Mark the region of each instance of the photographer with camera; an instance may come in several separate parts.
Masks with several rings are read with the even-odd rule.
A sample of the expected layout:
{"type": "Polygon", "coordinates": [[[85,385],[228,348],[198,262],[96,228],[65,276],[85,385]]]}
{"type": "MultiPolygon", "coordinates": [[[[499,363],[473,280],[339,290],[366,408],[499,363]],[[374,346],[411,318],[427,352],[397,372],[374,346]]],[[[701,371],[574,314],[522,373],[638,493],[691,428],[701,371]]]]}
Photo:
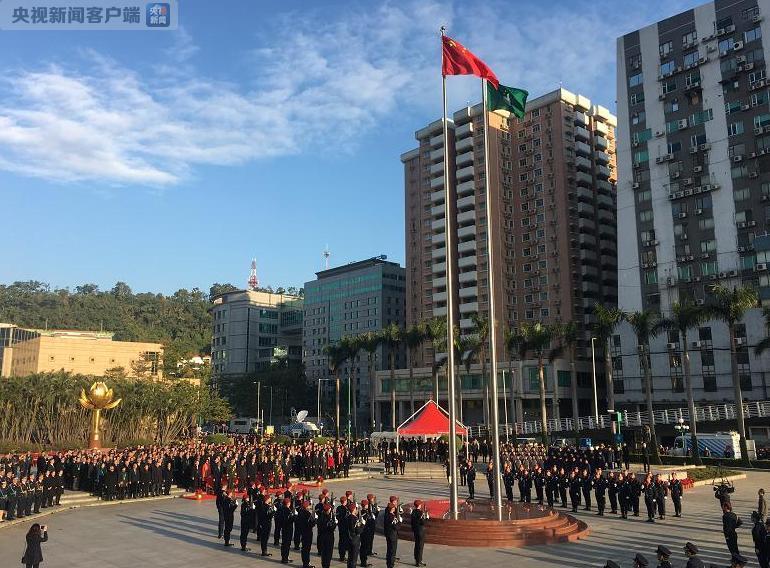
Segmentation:
{"type": "Polygon", "coordinates": [[[47,542],[48,538],[47,530],[47,526],[34,523],[30,528],[26,536],[26,549],[22,558],[22,563],[28,568],[39,568],[40,564],[43,560],[41,545],[42,542],[47,542]]]}

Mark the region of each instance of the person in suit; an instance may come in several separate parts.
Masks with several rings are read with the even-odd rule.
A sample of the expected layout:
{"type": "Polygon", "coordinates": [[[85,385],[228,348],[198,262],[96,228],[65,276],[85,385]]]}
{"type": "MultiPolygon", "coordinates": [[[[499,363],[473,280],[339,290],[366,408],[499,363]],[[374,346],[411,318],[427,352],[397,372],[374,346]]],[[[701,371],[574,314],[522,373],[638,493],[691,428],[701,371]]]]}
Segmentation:
{"type": "MultiPolygon", "coordinates": [[[[398,528],[402,520],[399,511],[397,497],[391,497],[385,512],[383,526],[386,543],[386,568],[394,568],[397,551],[398,541],[398,528]]],[[[469,472],[473,470],[473,465],[470,464],[469,472]]],[[[469,480],[469,485],[473,482],[469,480]]]]}
{"type": "Polygon", "coordinates": [[[234,522],[234,513],[238,506],[230,491],[225,491],[223,499],[222,506],[224,521],[224,528],[223,535],[225,547],[232,546],[230,542],[230,537],[234,522]]]}
{"type": "Polygon", "coordinates": [[[315,568],[310,563],[310,553],[313,537],[313,530],[317,521],[317,517],[310,500],[305,500],[302,504],[302,508],[299,510],[296,521],[296,531],[300,534],[301,542],[301,556],[303,568],[315,568]]]}
{"type": "Polygon", "coordinates": [[[340,505],[338,505],[335,511],[335,515],[338,526],[338,552],[340,562],[344,562],[348,551],[348,535],[347,522],[346,520],[349,513],[348,508],[348,496],[347,494],[340,497],[340,505]]]}
{"type": "Polygon", "coordinates": [[[38,523],[34,523],[30,528],[26,536],[26,549],[21,561],[25,564],[26,568],[39,568],[41,562],[43,562],[43,557],[41,547],[41,542],[47,542],[48,538],[47,531],[47,527],[38,523]]]}
{"type": "Polygon", "coordinates": [[[364,530],[364,522],[359,515],[356,504],[353,498],[348,505],[348,514],[346,518],[346,525],[348,536],[348,547],[347,568],[355,568],[357,560],[359,556],[361,548],[361,536],[364,530]]]}
{"type": "Polygon", "coordinates": [[[469,459],[468,466],[468,470],[466,474],[466,478],[469,494],[469,499],[473,500],[475,497],[475,485],[476,471],[473,464],[469,459]]]}
{"type": "Polygon", "coordinates": [[[250,497],[248,498],[244,495],[241,501],[240,509],[240,543],[242,552],[247,552],[250,550],[247,546],[248,534],[252,527],[254,512],[254,506],[250,497]]]}
{"type": "Polygon", "coordinates": [[[257,510],[258,535],[260,543],[262,556],[271,556],[271,554],[267,552],[267,548],[271,530],[272,520],[275,514],[275,509],[270,496],[267,492],[263,497],[263,504],[257,510]]]}
{"type": "Polygon", "coordinates": [[[335,532],[337,525],[337,520],[331,504],[327,501],[323,503],[321,514],[318,515],[318,546],[321,559],[321,568],[330,568],[331,560],[333,555],[335,532]]]}

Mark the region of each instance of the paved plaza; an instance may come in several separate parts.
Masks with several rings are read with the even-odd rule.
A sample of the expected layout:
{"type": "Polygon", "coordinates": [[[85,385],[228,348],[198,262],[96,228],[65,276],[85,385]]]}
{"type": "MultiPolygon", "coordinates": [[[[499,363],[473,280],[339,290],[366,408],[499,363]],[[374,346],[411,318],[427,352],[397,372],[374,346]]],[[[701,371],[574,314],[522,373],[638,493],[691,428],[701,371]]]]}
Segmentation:
{"type": "MultiPolygon", "coordinates": [[[[272,547],[273,556],[265,560],[254,553],[243,554],[238,547],[238,510],[233,535],[234,548],[225,549],[216,537],[216,509],[212,499],[199,502],[183,499],[75,509],[44,517],[41,522],[49,525],[50,541],[43,546],[45,568],[65,567],[94,568],[207,567],[280,566],[276,548],[272,547]]],[[[425,560],[430,567],[460,567],[560,566],[567,567],[603,566],[606,559],[611,558],[628,567],[635,552],[641,552],[653,563],[656,544],[665,544],[675,553],[671,563],[676,567],[686,564],[680,547],[689,539],[699,545],[704,563],[725,566],[729,564],[721,528],[721,513],[710,485],[685,492],[684,517],[649,524],[640,517],[625,521],[612,515],[602,518],[582,512],[577,515],[591,526],[591,535],[582,542],[517,549],[487,549],[426,545],[425,560]]],[[[373,492],[382,504],[394,493],[409,501],[417,497],[446,497],[446,486],[438,480],[394,480],[373,479],[329,483],[327,487],[337,495],[351,488],[359,496],[373,492]]],[[[736,511],[745,523],[739,534],[740,551],[756,564],[751,537],[750,513],[755,508],[758,487],[770,487],[770,472],[749,472],[747,479],[738,481],[732,500],[736,511]]],[[[0,530],[0,565],[16,566],[24,548],[24,538],[29,522],[0,530]]],[[[412,542],[402,540],[398,548],[402,566],[410,566],[412,542]]],[[[371,560],[375,567],[384,566],[384,540],[379,535],[375,540],[375,550],[380,554],[371,560]]],[[[293,566],[302,566],[298,552],[292,552],[293,566]]],[[[479,483],[477,496],[486,496],[486,483],[479,483]]],[[[250,535],[252,549],[259,548],[250,535]]],[[[315,566],[320,566],[320,558],[314,557],[315,566]]],[[[335,560],[332,566],[343,566],[335,560]]]]}

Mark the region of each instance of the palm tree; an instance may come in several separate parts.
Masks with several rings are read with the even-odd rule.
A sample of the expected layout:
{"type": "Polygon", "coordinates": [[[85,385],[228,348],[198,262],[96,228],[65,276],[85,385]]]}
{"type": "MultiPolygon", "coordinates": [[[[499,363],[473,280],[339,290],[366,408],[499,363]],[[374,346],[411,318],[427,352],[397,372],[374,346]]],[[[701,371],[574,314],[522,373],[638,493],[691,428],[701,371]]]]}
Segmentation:
{"type": "Polygon", "coordinates": [[[357,431],[357,411],[356,394],[357,390],[356,373],[356,358],[360,349],[362,348],[362,341],[360,336],[347,336],[342,338],[340,344],[345,349],[347,356],[347,360],[349,372],[349,378],[348,387],[349,401],[351,405],[349,420],[353,422],[353,432],[357,431]]]}
{"type": "Polygon", "coordinates": [[[446,363],[446,359],[439,360],[436,354],[446,350],[447,334],[447,321],[445,317],[435,317],[427,321],[426,326],[426,334],[432,345],[432,376],[434,393],[433,394],[436,404],[439,404],[439,382],[438,375],[441,367],[446,363]]]}
{"type": "Polygon", "coordinates": [[[466,376],[470,376],[470,368],[475,354],[478,348],[478,342],[476,337],[472,335],[461,335],[459,328],[456,328],[454,338],[455,357],[457,364],[457,374],[459,385],[458,393],[459,401],[459,420],[463,423],[463,385],[462,376],[460,372],[460,365],[464,366],[466,376]]]}
{"type": "Polygon", "coordinates": [[[552,343],[559,337],[559,326],[555,324],[545,324],[539,322],[532,324],[525,324],[521,330],[526,339],[525,340],[529,352],[533,353],[537,360],[540,401],[541,427],[543,439],[546,440],[548,435],[547,410],[545,376],[545,364],[546,358],[551,358],[552,350],[552,343]]]}
{"type": "Polygon", "coordinates": [[[632,328],[637,338],[638,350],[644,376],[646,403],[649,420],[651,455],[651,463],[661,465],[657,440],[653,410],[652,385],[650,342],[657,334],[656,326],[658,317],[656,313],[648,310],[631,313],[624,316],[632,328]]]}
{"type": "Polygon", "coordinates": [[[516,426],[517,418],[522,418],[516,416],[516,399],[515,378],[513,372],[513,361],[518,360],[518,372],[519,380],[523,382],[523,362],[526,358],[528,349],[527,338],[522,331],[522,328],[516,328],[505,329],[504,336],[504,340],[511,364],[511,379],[510,395],[512,431],[514,445],[517,438],[516,426]]]}
{"type": "Polygon", "coordinates": [[[367,352],[368,365],[369,387],[370,420],[371,430],[373,432],[376,426],[375,421],[376,420],[375,411],[376,404],[375,399],[375,382],[374,359],[375,354],[381,342],[379,334],[369,331],[359,336],[361,343],[361,348],[367,352]]]}
{"type": "Polygon", "coordinates": [[[711,290],[712,294],[708,304],[704,308],[706,315],[711,319],[720,320],[727,324],[729,333],[731,357],[731,368],[734,391],[737,424],[740,437],[740,445],[742,461],[746,467],[750,466],[746,441],[746,434],[742,392],[738,370],[736,339],[736,325],[741,321],[748,310],[758,305],[758,294],[753,288],[735,288],[731,290],[721,285],[715,285],[711,290]]]}
{"type": "Polygon", "coordinates": [[[407,348],[409,355],[409,380],[410,402],[410,414],[414,414],[415,410],[414,383],[414,361],[418,351],[427,337],[424,324],[416,324],[409,327],[403,334],[403,340],[407,348]]]}
{"type": "Polygon", "coordinates": [[[690,417],[690,431],[693,461],[697,465],[702,465],[702,462],[697,442],[697,435],[696,416],[688,345],[688,332],[704,322],[706,315],[702,308],[688,300],[683,302],[674,302],[671,307],[671,316],[660,320],[655,327],[655,331],[676,331],[681,337],[683,345],[682,352],[682,361],[684,373],[686,393],[688,405],[688,413],[690,417]]]}
{"type": "Polygon", "coordinates": [[[490,327],[488,318],[481,316],[477,313],[473,313],[471,317],[473,324],[473,332],[477,339],[477,355],[482,367],[482,389],[484,394],[483,403],[483,416],[485,425],[490,423],[490,405],[498,402],[492,401],[490,394],[490,380],[487,374],[487,349],[489,344],[490,332],[490,327]]]}
{"type": "Polygon", "coordinates": [[[575,432],[579,431],[579,416],[578,393],[576,371],[576,349],[579,338],[579,332],[577,324],[573,321],[562,325],[560,340],[569,353],[570,367],[570,379],[573,425],[575,432]]]}
{"type": "Polygon", "coordinates": [[[335,344],[329,344],[324,347],[324,352],[328,360],[328,366],[335,379],[336,405],[336,412],[335,425],[336,429],[335,438],[339,442],[340,432],[340,387],[339,370],[349,356],[345,345],[335,344]]]}
{"type": "Polygon", "coordinates": [[[594,313],[596,317],[596,322],[593,327],[594,334],[602,346],[604,352],[605,368],[607,407],[609,409],[615,409],[613,375],[613,367],[611,353],[611,341],[616,327],[623,320],[623,313],[619,309],[612,307],[608,308],[600,304],[595,306],[594,313]]]}
{"type": "Polygon", "coordinates": [[[394,432],[396,429],[396,392],[395,369],[395,359],[398,348],[402,340],[403,331],[394,321],[381,330],[380,336],[383,344],[388,347],[389,364],[390,374],[391,402],[391,427],[394,432]]]}

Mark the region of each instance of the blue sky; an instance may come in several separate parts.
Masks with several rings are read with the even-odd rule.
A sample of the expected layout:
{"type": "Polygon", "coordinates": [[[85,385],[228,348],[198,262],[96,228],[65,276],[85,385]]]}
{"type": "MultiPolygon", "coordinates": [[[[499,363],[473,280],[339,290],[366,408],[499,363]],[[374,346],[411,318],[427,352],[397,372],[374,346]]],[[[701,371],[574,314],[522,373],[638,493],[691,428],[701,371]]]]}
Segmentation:
{"type": "MultiPolygon", "coordinates": [[[[35,279],[64,287],[92,281],[107,289],[120,279],[140,291],[172,292],[179,288],[203,288],[216,281],[245,285],[251,257],[256,257],[262,284],[300,286],[322,267],[321,251],[329,244],[332,266],[381,254],[403,263],[403,183],[399,154],[414,147],[414,130],[441,116],[439,25],[490,64],[502,82],[528,89],[533,97],[561,86],[615,109],[615,37],[700,3],[694,1],[654,2],[596,1],[438,2],[431,0],[379,2],[322,2],[229,0],[225,2],[183,2],[180,30],[164,32],[0,32],[0,235],[0,282],[35,279]]],[[[449,79],[450,109],[478,99],[479,81],[464,77],[449,79]]]]}

